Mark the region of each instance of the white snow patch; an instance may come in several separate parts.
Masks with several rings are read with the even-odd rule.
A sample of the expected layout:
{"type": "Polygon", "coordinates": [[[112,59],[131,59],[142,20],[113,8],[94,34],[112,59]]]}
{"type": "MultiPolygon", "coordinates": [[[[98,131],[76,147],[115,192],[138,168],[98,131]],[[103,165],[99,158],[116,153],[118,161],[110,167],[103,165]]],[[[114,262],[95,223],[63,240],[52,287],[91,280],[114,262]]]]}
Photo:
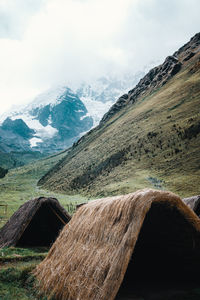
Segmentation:
{"type": "Polygon", "coordinates": [[[77,97],[70,88],[69,88],[65,86],[57,86],[55,89],[55,87],[48,90],[40,94],[36,97],[29,103],[27,105],[23,105],[13,106],[12,109],[11,109],[0,116],[0,124],[8,117],[12,117],[17,116],[17,118],[19,118],[23,111],[23,115],[25,114],[29,114],[31,110],[33,110],[37,108],[41,108],[47,105],[49,105],[52,107],[58,104],[63,101],[63,99],[66,95],[67,93],[67,97],[71,98],[76,99],[77,97]]]}
{"type": "Polygon", "coordinates": [[[83,117],[81,118],[85,118],[86,116],[90,116],[92,117],[94,122],[93,127],[96,127],[99,123],[103,116],[109,109],[114,103],[114,101],[109,101],[105,103],[99,102],[101,101],[96,101],[88,97],[81,97],[81,101],[83,102],[87,109],[88,113],[83,117]]]}
{"type": "MultiPolygon", "coordinates": [[[[27,107],[29,111],[32,109],[40,107],[43,107],[50,104],[52,106],[61,101],[60,97],[63,95],[66,90],[71,90],[63,86],[59,86],[56,88],[52,88],[37,96],[27,107]]],[[[70,95],[69,95],[70,97],[72,96],[70,95]]]]}
{"type": "MultiPolygon", "coordinates": [[[[77,96],[72,94],[68,94],[68,97],[73,99],[77,99],[77,96]]],[[[72,91],[71,90],[71,92],[72,92],[72,91]]]]}
{"type": "Polygon", "coordinates": [[[37,146],[37,143],[41,143],[44,141],[42,139],[35,137],[34,137],[29,140],[30,144],[31,149],[32,148],[37,146]]]}
{"type": "Polygon", "coordinates": [[[98,125],[105,113],[107,113],[110,108],[117,100],[121,96],[126,93],[136,85],[141,77],[143,77],[143,72],[139,72],[135,74],[126,74],[119,76],[105,76],[98,79],[94,79],[93,81],[88,82],[84,82],[78,87],[75,90],[79,97],[86,107],[88,111],[90,116],[94,119],[94,126],[98,125]]]}
{"type": "Polygon", "coordinates": [[[52,123],[52,116],[50,114],[48,120],[48,125],[51,125],[52,123]]]}
{"type": "Polygon", "coordinates": [[[43,126],[39,121],[33,118],[30,115],[26,114],[22,114],[24,115],[19,115],[11,117],[12,120],[18,119],[22,119],[27,125],[30,128],[34,130],[35,130],[35,136],[37,136],[43,140],[44,139],[48,139],[53,137],[58,131],[55,127],[54,129],[49,123],[47,126],[43,126]]]}
{"type": "Polygon", "coordinates": [[[82,120],[86,118],[86,117],[90,117],[91,116],[89,112],[87,112],[84,116],[80,117],[80,120],[82,120]]]}
{"type": "Polygon", "coordinates": [[[41,138],[45,139],[49,138],[48,139],[53,137],[58,131],[55,127],[54,129],[51,125],[44,126],[46,127],[43,126],[38,122],[41,126],[41,127],[37,129],[36,134],[37,136],[38,134],[41,138]]]}

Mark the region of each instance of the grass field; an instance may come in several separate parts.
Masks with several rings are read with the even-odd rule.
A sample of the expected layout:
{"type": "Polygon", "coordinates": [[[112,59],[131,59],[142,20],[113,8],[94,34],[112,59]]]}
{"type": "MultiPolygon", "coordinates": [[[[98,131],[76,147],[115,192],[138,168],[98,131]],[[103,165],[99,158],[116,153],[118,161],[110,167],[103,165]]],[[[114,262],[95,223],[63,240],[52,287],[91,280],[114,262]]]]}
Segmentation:
{"type": "Polygon", "coordinates": [[[7,204],[7,213],[5,213],[6,206],[0,206],[0,227],[2,227],[9,217],[25,202],[31,199],[42,196],[53,197],[57,198],[61,204],[65,207],[65,209],[72,213],[73,205],[84,202],[88,201],[89,198],[78,195],[70,195],[70,196],[59,193],[49,192],[49,191],[38,188],[37,183],[40,178],[58,161],[62,158],[64,154],[62,153],[57,155],[49,157],[21,167],[9,170],[8,174],[4,178],[0,179],[0,205],[7,204]]]}
{"type": "Polygon", "coordinates": [[[42,248],[29,249],[13,248],[5,248],[0,250],[0,300],[31,300],[36,299],[45,300],[46,298],[39,295],[34,287],[35,282],[33,277],[31,273],[38,263],[43,260],[47,253],[48,249],[42,248]]]}
{"type": "MultiPolygon", "coordinates": [[[[37,187],[37,182],[48,170],[51,167],[62,158],[64,154],[61,153],[21,167],[9,170],[8,174],[4,178],[0,179],[0,205],[4,204],[7,205],[7,213],[5,213],[5,206],[0,206],[0,227],[2,227],[11,215],[26,201],[41,196],[56,197],[63,206],[71,213],[76,203],[80,203],[88,201],[88,198],[77,195],[72,195],[70,196],[62,194],[50,192],[37,187]]],[[[44,259],[48,251],[46,248],[39,248],[27,249],[10,247],[8,248],[0,249],[0,300],[34,300],[32,299],[46,300],[46,297],[40,296],[34,287],[35,281],[31,273],[38,263],[44,259]]]]}

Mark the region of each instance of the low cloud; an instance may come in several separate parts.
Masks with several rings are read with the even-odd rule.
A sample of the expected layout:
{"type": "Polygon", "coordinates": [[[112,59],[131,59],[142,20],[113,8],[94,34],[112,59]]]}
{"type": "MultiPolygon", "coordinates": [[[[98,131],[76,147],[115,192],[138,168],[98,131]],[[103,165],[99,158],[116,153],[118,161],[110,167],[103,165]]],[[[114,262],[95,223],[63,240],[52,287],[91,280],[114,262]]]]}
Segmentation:
{"type": "Polygon", "coordinates": [[[199,0],[176,0],[172,1],[162,0],[100,0],[46,0],[42,1],[36,0],[2,0],[0,7],[1,26],[0,31],[0,66],[0,80],[1,84],[0,97],[2,105],[0,113],[10,107],[13,103],[17,104],[32,98],[38,93],[54,85],[63,83],[73,87],[83,80],[89,80],[107,74],[130,72],[134,73],[149,65],[151,61],[157,62],[163,60],[166,56],[171,54],[191,38],[199,29],[200,22],[199,18],[200,4],[199,0]]]}

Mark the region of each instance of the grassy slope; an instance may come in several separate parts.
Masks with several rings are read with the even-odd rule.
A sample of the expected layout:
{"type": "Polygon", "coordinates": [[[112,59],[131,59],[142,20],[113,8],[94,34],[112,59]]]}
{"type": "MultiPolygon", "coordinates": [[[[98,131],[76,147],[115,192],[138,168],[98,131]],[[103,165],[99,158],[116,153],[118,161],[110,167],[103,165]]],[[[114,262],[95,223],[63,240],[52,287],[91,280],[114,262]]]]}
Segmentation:
{"type": "Polygon", "coordinates": [[[46,155],[39,153],[41,152],[33,152],[29,151],[19,152],[13,152],[15,151],[8,153],[0,152],[0,166],[6,169],[9,169],[25,165],[25,164],[30,163],[38,159],[40,159],[44,157],[46,155]]]}
{"type": "Polygon", "coordinates": [[[12,300],[10,299],[21,300],[36,299],[45,300],[46,298],[39,296],[34,288],[34,279],[31,273],[37,264],[45,257],[47,253],[47,249],[32,249],[10,248],[6,248],[4,249],[0,249],[0,299],[3,300],[12,300]]]}
{"type": "Polygon", "coordinates": [[[49,157],[21,167],[9,170],[8,174],[4,178],[0,179],[0,204],[8,204],[8,212],[7,217],[4,213],[4,207],[0,205],[0,228],[6,222],[7,218],[11,216],[24,202],[36,197],[43,196],[47,196],[56,197],[67,209],[66,204],[73,202],[77,202],[77,203],[86,201],[86,199],[82,197],[78,196],[68,196],[56,193],[51,192],[38,188],[37,185],[38,180],[54,165],[67,153],[60,153],[60,154],[49,157]]]}
{"type": "Polygon", "coordinates": [[[84,138],[82,142],[71,151],[62,162],[55,167],[42,181],[44,187],[55,191],[70,192],[75,192],[97,196],[103,196],[131,192],[144,187],[157,187],[167,189],[177,193],[181,196],[189,196],[200,192],[199,178],[200,174],[200,134],[195,134],[194,127],[198,131],[200,127],[200,114],[199,110],[200,100],[200,81],[199,58],[197,55],[187,63],[180,72],[161,88],[153,93],[139,98],[135,104],[122,110],[101,127],[94,130],[84,138]]]}

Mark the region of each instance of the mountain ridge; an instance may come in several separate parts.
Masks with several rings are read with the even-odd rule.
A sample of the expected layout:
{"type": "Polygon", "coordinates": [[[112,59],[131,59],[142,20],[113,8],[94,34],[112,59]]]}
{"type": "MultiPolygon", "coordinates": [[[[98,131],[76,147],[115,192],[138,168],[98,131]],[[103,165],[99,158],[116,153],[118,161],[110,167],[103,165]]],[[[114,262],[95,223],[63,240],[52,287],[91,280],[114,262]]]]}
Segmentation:
{"type": "Polygon", "coordinates": [[[7,153],[14,151],[38,151],[42,153],[53,153],[57,151],[61,151],[67,147],[69,147],[84,134],[99,123],[104,114],[115,101],[115,98],[123,92],[128,90],[133,82],[137,82],[143,73],[139,72],[136,74],[126,74],[119,77],[117,76],[112,77],[108,76],[93,80],[90,83],[84,82],[76,88],[74,93],[69,87],[61,85],[50,89],[34,98],[34,100],[26,105],[22,105],[7,113],[1,116],[0,132],[1,132],[0,150],[7,153]],[[17,123],[20,128],[19,132],[16,131],[17,123]],[[30,133],[27,136],[25,130],[30,133]],[[8,129],[8,123],[10,124],[8,129]]]}
{"type": "Polygon", "coordinates": [[[162,86],[171,78],[180,71],[183,62],[191,59],[200,48],[200,33],[198,33],[190,39],[190,41],[183,46],[177,51],[173,55],[169,56],[165,59],[164,63],[150,70],[139,82],[135,87],[126,94],[122,95],[110,109],[103,117],[101,122],[105,122],[107,120],[124,106],[128,104],[132,104],[136,101],[137,97],[138,97],[155,88],[158,88],[162,86]]]}
{"type": "Polygon", "coordinates": [[[88,116],[88,112],[85,106],[78,96],[71,91],[70,89],[65,87],[56,91],[49,92],[45,95],[43,94],[37,97],[35,101],[27,105],[22,109],[14,111],[3,122],[0,127],[1,135],[1,139],[0,144],[1,148],[4,152],[19,151],[38,151],[42,153],[52,153],[57,151],[61,151],[65,148],[70,146],[75,140],[79,138],[82,133],[88,130],[92,127],[93,123],[92,119],[88,116]]]}
{"type": "MultiPolygon", "coordinates": [[[[161,188],[168,188],[185,196],[191,193],[200,193],[195,182],[199,175],[199,141],[198,136],[200,132],[199,123],[200,76],[199,69],[200,56],[199,52],[200,34],[198,33],[185,45],[178,50],[182,66],[177,67],[177,59],[171,58],[166,59],[164,63],[157,68],[162,71],[166,71],[167,81],[162,84],[165,76],[157,81],[155,73],[152,79],[156,79],[149,90],[138,95],[134,103],[126,103],[122,100],[123,105],[119,105],[122,97],[117,102],[111,109],[108,116],[104,117],[98,126],[92,130],[75,143],[64,159],[39,180],[39,185],[49,189],[58,190],[65,193],[80,193],[98,196],[104,196],[127,192],[149,186],[154,188],[157,184],[161,188]],[[111,111],[118,105],[119,109],[110,114],[111,111]]],[[[128,100],[138,90],[138,84],[128,95],[128,100]]],[[[143,84],[147,77],[140,80],[143,84]]],[[[148,74],[152,74],[151,70],[148,74]]]]}

